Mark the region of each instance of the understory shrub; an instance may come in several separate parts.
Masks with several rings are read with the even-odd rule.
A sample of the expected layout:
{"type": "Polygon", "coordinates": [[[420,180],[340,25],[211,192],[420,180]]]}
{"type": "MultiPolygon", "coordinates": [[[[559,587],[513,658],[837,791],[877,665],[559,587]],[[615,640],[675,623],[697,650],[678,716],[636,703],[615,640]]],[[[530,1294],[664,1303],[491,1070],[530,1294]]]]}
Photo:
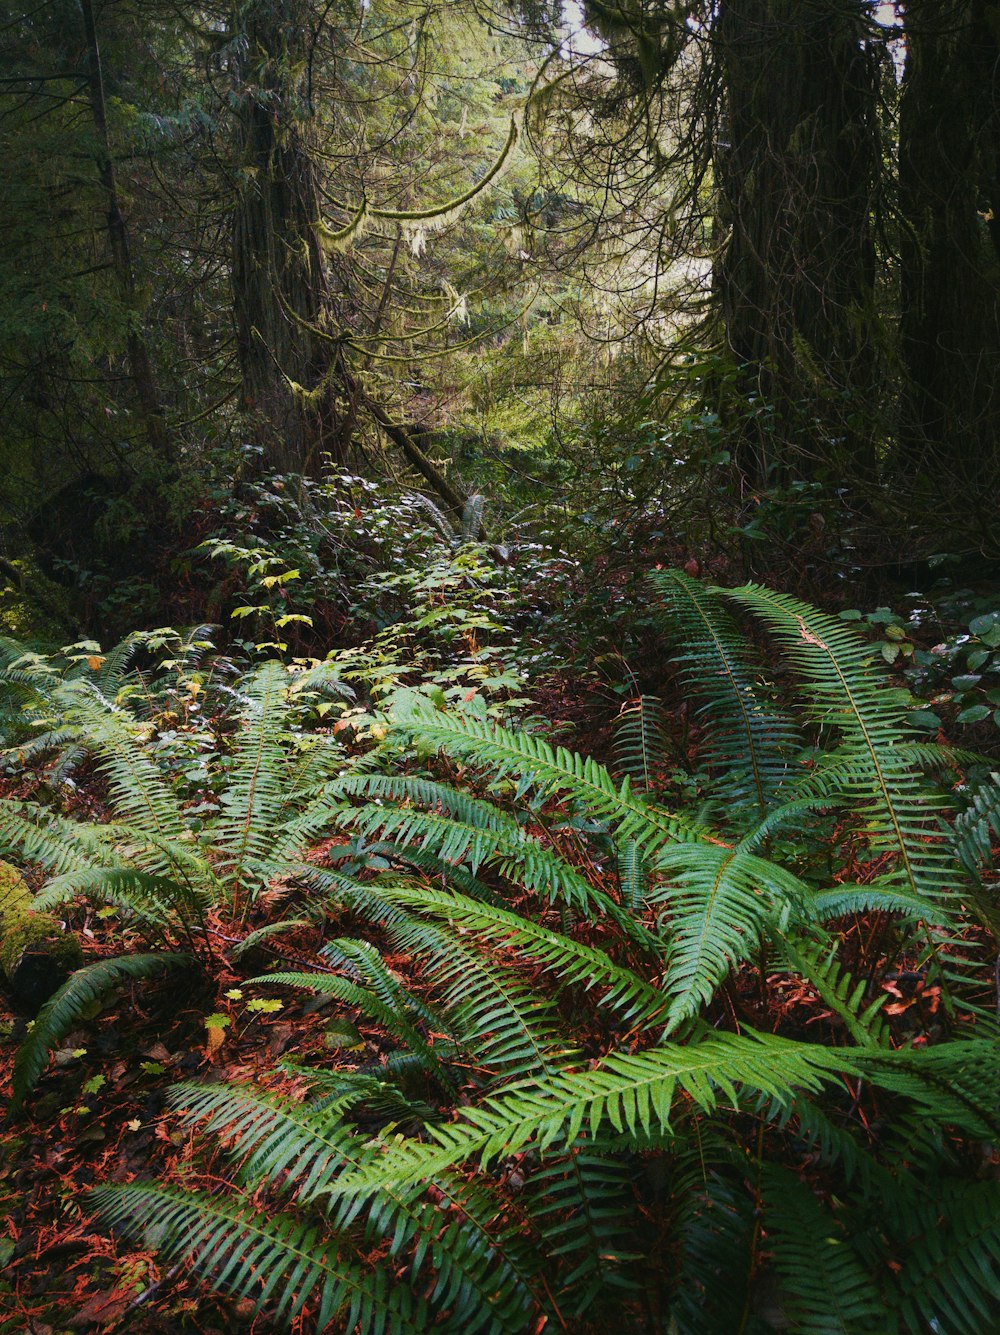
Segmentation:
{"type": "Polygon", "coordinates": [[[705,801],[694,811],[670,809],[660,711],[649,701],[628,715],[619,740],[619,772],[490,718],[477,699],[447,710],[421,692],[400,693],[378,763],[324,778],[322,804],[297,830],[343,830],[364,851],[349,868],[330,860],[298,868],[313,906],[354,922],[358,932],[325,943],[326,972],[282,971],[255,981],[328,995],[390,1032],[398,1046],[375,1070],[288,1068],[298,1079],[298,1098],[234,1084],[176,1086],[172,1104],[236,1165],[228,1192],[206,1194],[144,1182],[98,1187],[93,1200],[105,1220],[288,1323],[305,1313],[311,1329],[406,1332],[630,1329],[712,1335],[769,1331],[978,1333],[990,1327],[1000,1256],[1000,1187],[991,1168],[1000,1079],[990,941],[997,905],[962,851],[989,846],[990,810],[968,811],[956,837],[952,791],[962,757],[920,741],[905,721],[913,701],[888,684],[868,645],[846,624],[758,586],[713,591],[675,572],[658,572],[651,590],[698,712],[705,801]],[[747,616],[768,636],[781,668],[770,676],[741,626],[747,616]]]}

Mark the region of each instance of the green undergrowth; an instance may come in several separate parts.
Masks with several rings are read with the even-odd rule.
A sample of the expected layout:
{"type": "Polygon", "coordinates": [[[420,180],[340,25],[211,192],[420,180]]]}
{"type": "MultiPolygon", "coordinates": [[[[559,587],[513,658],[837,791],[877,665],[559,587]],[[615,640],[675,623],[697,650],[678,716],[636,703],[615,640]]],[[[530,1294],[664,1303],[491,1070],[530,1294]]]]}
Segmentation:
{"type": "Polygon", "coordinates": [[[507,695],[400,673],[357,699],[339,664],[262,665],[237,676],[184,649],[157,682],[91,662],[77,676],[15,658],[7,672],[27,708],[25,728],[64,776],[87,755],[106,785],[107,819],[85,823],[49,807],[7,800],[0,809],[2,851],[48,869],[35,904],[113,906],[142,950],[85,966],[48,1005],[17,1056],[15,1108],[30,1099],[49,1050],[106,987],[167,968],[242,968],[263,1001],[310,994],[334,1006],[338,1024],[376,1026],[388,1049],[376,1064],[286,1058],[283,1095],[254,1084],[182,1082],[169,1100],[224,1188],[207,1193],[142,1179],[96,1187],[90,1203],[106,1224],[264,1311],[268,1323],[342,1331],[589,1331],[684,1332],[980,1332],[989,1326],[1000,1258],[1000,1196],[994,1166],[1000,1072],[992,965],[998,916],[990,850],[1000,819],[995,779],[964,782],[976,758],[922,739],[909,693],[886,680],[886,659],[847,622],[762,586],[717,590],[678,572],[657,571],[646,588],[692,714],[695,786],[678,776],[665,703],[645,696],[622,713],[611,767],[554,744],[549,726],[514,713],[507,695]],[[260,970],[286,923],[311,930],[319,955],[260,970]]]}

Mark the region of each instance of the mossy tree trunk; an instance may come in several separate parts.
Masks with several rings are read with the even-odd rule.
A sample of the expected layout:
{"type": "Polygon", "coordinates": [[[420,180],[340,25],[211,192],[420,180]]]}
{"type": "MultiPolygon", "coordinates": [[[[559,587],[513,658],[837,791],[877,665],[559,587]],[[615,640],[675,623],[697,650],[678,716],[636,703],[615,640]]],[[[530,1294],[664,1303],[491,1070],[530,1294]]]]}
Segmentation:
{"type": "Polygon", "coordinates": [[[830,475],[849,459],[854,476],[870,472],[873,460],[872,431],[856,419],[874,380],[873,326],[876,268],[873,215],[881,168],[877,107],[879,60],[866,39],[866,6],[862,0],[722,0],[713,32],[724,100],[714,160],[723,241],[714,277],[728,348],[736,366],[741,399],[753,396],[774,410],[742,429],[737,463],[748,490],[830,475]]]}
{"type": "Polygon", "coordinates": [[[126,347],[129,371],[147,439],[156,457],[161,461],[170,459],[174,452],[164,419],[160,396],[138,307],[135,280],[127,228],[117,185],[108,129],[103,71],[95,15],[91,0],[80,0],[87,54],[87,88],[97,147],[99,177],[107,209],[107,229],[113,269],[122,301],[132,318],[126,331],[126,347]]]}
{"type": "Polygon", "coordinates": [[[910,0],[906,7],[907,56],[900,112],[900,183],[903,216],[901,348],[909,383],[901,460],[904,475],[932,504],[940,504],[942,490],[950,492],[951,508],[961,507],[983,535],[995,526],[996,487],[1000,482],[1000,3],[981,0],[910,0]]]}
{"type": "Polygon", "coordinates": [[[243,383],[243,405],[257,422],[265,465],[280,471],[317,472],[325,452],[339,453],[333,379],[337,354],[311,330],[332,328],[334,300],[316,226],[320,211],[317,169],[312,147],[314,120],[307,83],[311,29],[309,6],[304,0],[248,0],[236,7],[231,28],[237,124],[237,194],[232,220],[232,277],[238,351],[243,383]]]}

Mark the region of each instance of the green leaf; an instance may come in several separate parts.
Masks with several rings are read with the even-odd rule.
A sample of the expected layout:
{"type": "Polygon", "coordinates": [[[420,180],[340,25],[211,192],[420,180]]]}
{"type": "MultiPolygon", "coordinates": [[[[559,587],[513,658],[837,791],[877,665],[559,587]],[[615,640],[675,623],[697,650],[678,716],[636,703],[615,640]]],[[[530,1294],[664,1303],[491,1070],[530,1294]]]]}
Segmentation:
{"type": "Polygon", "coordinates": [[[906,721],[913,727],[924,729],[938,729],[941,725],[941,718],[933,711],[926,708],[909,712],[906,716],[906,721]]]}
{"type": "Polygon", "coordinates": [[[324,1044],[327,1048],[334,1050],[358,1047],[362,1045],[364,1040],[358,1028],[350,1021],[345,1018],[338,1018],[330,1021],[325,1028],[323,1036],[324,1044]]]}
{"type": "Polygon", "coordinates": [[[991,648],[1000,647],[1000,611],[994,611],[989,613],[974,617],[969,623],[970,632],[991,648]]]}
{"type": "Polygon", "coordinates": [[[984,704],[977,704],[964,709],[960,711],[956,718],[956,722],[962,724],[973,723],[978,722],[988,717],[992,712],[988,706],[984,704]]]}

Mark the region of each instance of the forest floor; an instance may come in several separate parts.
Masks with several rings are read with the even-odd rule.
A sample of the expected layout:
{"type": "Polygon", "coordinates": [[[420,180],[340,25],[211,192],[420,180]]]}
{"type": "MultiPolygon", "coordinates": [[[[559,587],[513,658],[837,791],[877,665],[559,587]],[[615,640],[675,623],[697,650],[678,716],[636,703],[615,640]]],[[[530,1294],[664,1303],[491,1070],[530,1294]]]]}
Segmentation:
{"type": "MultiPolygon", "coordinates": [[[[395,1042],[376,1022],[331,997],[275,988],[247,988],[247,980],[275,966],[328,971],[318,951],[327,937],[361,931],[350,919],[297,928],[237,959],[236,948],[251,930],[269,921],[296,916],[295,892],[278,889],[256,919],[241,926],[217,916],[206,924],[214,962],[200,973],[176,974],[159,984],[124,982],[115,996],[65,1037],[24,1109],[0,1124],[0,1335],[62,1335],[87,1330],[158,1335],[264,1335],[273,1327],[246,1302],[228,1300],[195,1281],[185,1268],[162,1263],[153,1246],[117,1238],[98,1222],[86,1196],[94,1184],[149,1181],[217,1192],[233,1177],[218,1145],[206,1147],[168,1102],[168,1089],[178,1081],[250,1083],[294,1096],[305,1093],[305,1082],[278,1064],[288,1056],[309,1068],[378,1071],[395,1042]]],[[[569,673],[552,675],[532,693],[538,714],[559,722],[558,740],[600,760],[611,760],[616,698],[594,676],[582,681],[569,673]]],[[[771,1005],[782,1014],[758,1014],[753,983],[737,978],[724,998],[754,1024],[812,1037],[816,1022],[828,1017],[806,985],[790,982],[772,990],[771,1005]]],[[[111,910],[95,911],[81,902],[71,907],[66,920],[81,939],[87,964],[147,947],[111,910]]],[[[671,684],[665,660],[651,657],[648,688],[661,692],[680,760],[697,751],[697,722],[671,684]]],[[[0,990],[0,1108],[9,1096],[14,1059],[27,1023],[0,990]]],[[[109,817],[102,778],[84,763],[74,774],[78,786],[65,804],[66,814],[92,821],[109,817]]],[[[912,1020],[911,1042],[933,1027],[935,999],[895,991],[883,1012],[901,1026],[912,1020]]],[[[30,800],[46,783],[40,765],[0,778],[0,797],[30,800]]],[[[426,989],[408,957],[386,953],[386,962],[418,996],[426,989]]],[[[329,845],[320,844],[310,856],[321,861],[329,845]]]]}
{"type": "MultiPolygon", "coordinates": [[[[178,1080],[255,1082],[276,1087],[275,1061],[292,1048],[304,1063],[356,1067],[378,1060],[384,1036],[354,1012],[343,1010],[343,1019],[359,1026],[361,1043],[348,1050],[330,1049],[328,1007],[296,999],[274,1013],[248,1014],[236,995],[249,969],[233,969],[224,955],[227,924],[218,924],[219,965],[211,979],[129,984],[91,1021],[68,1034],[25,1111],[0,1132],[0,1332],[45,1335],[92,1329],[168,1332],[191,1331],[205,1335],[267,1329],[242,1308],[187,1282],[176,1269],[162,1270],[151,1251],[114,1238],[94,1222],[85,1195],[94,1183],[147,1179],[213,1187],[213,1169],[165,1102],[166,1087],[178,1080]],[[226,1016],[227,1026],[206,1027],[207,1017],[226,1016]]],[[[0,1089],[8,1090],[17,1040],[25,1024],[0,1002],[0,1089]]],[[[124,943],[110,935],[89,937],[85,925],[86,963],[120,952],[124,943]]],[[[322,969],[307,932],[288,938],[287,952],[303,964],[322,969]]]]}
{"type": "MultiPolygon", "coordinates": [[[[325,971],[318,951],[331,928],[303,927],[233,962],[233,947],[280,905],[276,901],[244,928],[217,918],[209,923],[217,959],[208,973],[169,977],[158,984],[127,982],[91,1019],[67,1034],[21,1113],[0,1122],[0,1335],[62,1335],[87,1330],[156,1335],[263,1335],[271,1329],[267,1315],[255,1316],[250,1303],[226,1299],[189,1276],[182,1267],[165,1266],[152,1248],[112,1235],[88,1208],[87,1191],[96,1184],[143,1180],[217,1190],[226,1171],[167,1104],[168,1089],[179,1080],[247,1082],[295,1096],[306,1088],[276,1065],[284,1055],[321,1069],[377,1069],[394,1042],[375,1022],[332,998],[271,989],[265,1009],[246,1008],[260,990],[244,993],[245,980],[275,965],[325,971]]],[[[610,703],[568,675],[553,677],[537,695],[538,712],[563,721],[562,736],[587,753],[607,757],[611,748],[610,703]]],[[[147,947],[107,917],[81,905],[72,906],[66,919],[83,944],[85,965],[147,947]]],[[[29,1023],[0,987],[0,1108],[8,1101],[16,1051],[29,1023]]],[[[102,777],[84,764],[66,813],[91,821],[107,818],[102,777]]],[[[30,800],[45,782],[41,766],[0,779],[0,796],[30,800]]],[[[422,987],[405,956],[386,954],[386,961],[418,994],[422,987]]],[[[282,901],[280,916],[295,916],[295,906],[282,901]]],[[[332,925],[349,935],[350,922],[332,925]]]]}

